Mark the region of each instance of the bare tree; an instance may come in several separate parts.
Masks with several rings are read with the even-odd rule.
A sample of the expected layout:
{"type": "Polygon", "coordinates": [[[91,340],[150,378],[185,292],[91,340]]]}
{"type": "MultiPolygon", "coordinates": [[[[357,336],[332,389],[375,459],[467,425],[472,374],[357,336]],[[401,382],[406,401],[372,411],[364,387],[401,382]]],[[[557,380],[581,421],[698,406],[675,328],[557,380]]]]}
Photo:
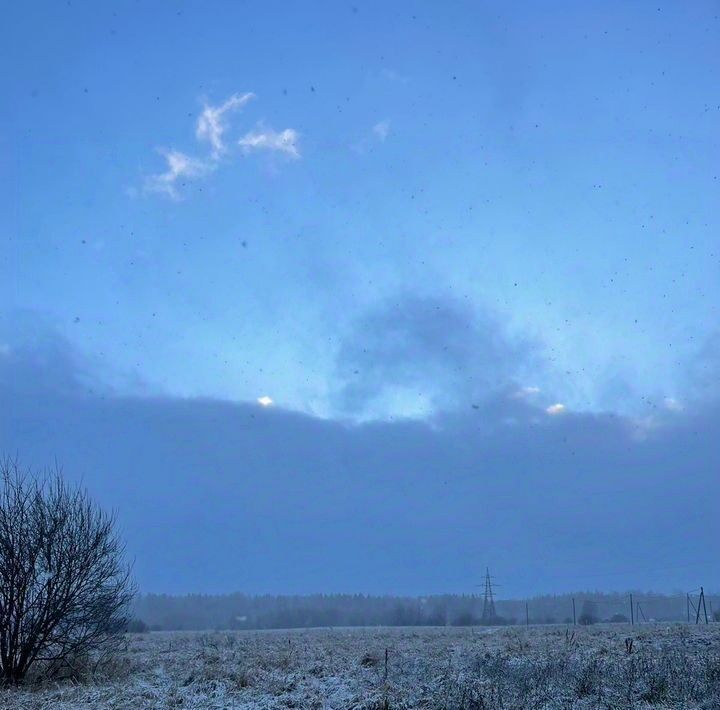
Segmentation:
{"type": "Polygon", "coordinates": [[[129,571],[123,560],[124,548],[116,533],[114,516],[103,511],[89,497],[85,490],[65,483],[58,469],[41,477],[19,469],[17,462],[7,459],[0,462],[0,630],[0,670],[4,685],[19,684],[33,665],[50,677],[76,659],[105,649],[123,630],[127,620],[125,614],[134,593],[129,571]]]}

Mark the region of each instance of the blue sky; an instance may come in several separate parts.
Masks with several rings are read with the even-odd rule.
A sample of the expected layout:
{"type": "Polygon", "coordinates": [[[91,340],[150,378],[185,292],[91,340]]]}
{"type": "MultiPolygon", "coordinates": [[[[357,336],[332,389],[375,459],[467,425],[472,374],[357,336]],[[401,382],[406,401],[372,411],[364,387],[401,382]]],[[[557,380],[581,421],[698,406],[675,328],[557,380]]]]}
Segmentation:
{"type": "MultiPolygon", "coordinates": [[[[0,287],[4,307],[42,312],[82,351],[120,379],[142,379],[150,389],[247,401],[266,393],[285,406],[332,416],[337,381],[335,361],[345,333],[367,312],[408,292],[457,299],[498,319],[511,334],[536,341],[544,366],[522,376],[575,408],[638,411],[645,397],[683,397],[687,363],[717,326],[720,291],[718,144],[718,17],[713,3],[602,3],[529,3],[508,8],[502,3],[75,3],[27,3],[7,9],[2,41],[4,60],[2,135],[1,260],[11,267],[0,287]],[[195,137],[202,112],[250,91],[255,97],[221,115],[223,152],[215,158],[210,140],[195,137]],[[162,151],[176,151],[198,162],[199,176],[181,176],[161,193],[151,178],[167,171],[162,151]],[[272,145],[244,149],[237,142],[249,135],[277,136],[293,130],[293,154],[272,145]]],[[[389,408],[398,416],[427,410],[408,396],[389,408]]],[[[387,405],[370,414],[387,415],[387,405]]]]}
{"type": "Polygon", "coordinates": [[[598,586],[685,588],[720,582],[697,543],[720,533],[708,493],[716,487],[720,425],[720,139],[720,22],[717,3],[261,2],[75,2],[8,5],[0,29],[3,109],[0,124],[0,452],[15,452],[35,467],[58,459],[107,506],[117,507],[142,589],[157,591],[469,591],[468,559],[509,579],[508,595],[569,588],[586,574],[603,575],[598,586]],[[616,577],[617,569],[651,571],[616,577]],[[216,565],[204,571],[208,549],[216,565]]]}

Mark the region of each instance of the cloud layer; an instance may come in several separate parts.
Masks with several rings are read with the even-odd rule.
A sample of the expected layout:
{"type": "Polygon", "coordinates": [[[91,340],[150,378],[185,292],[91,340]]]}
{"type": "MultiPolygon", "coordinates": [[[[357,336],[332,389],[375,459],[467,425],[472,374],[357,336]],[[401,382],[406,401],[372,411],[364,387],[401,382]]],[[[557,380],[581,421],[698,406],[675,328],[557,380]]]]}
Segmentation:
{"type": "MultiPolygon", "coordinates": [[[[574,588],[589,584],[605,588],[720,586],[720,576],[706,554],[720,533],[714,495],[720,463],[720,407],[715,399],[685,412],[671,412],[639,438],[636,423],[616,416],[589,416],[566,411],[555,417],[533,402],[536,392],[496,389],[472,406],[441,413],[428,420],[344,424],[259,405],[164,397],[120,397],[88,385],[94,380],[90,365],[45,324],[4,330],[0,360],[0,451],[20,454],[24,462],[44,466],[58,458],[70,476],[79,477],[105,505],[116,507],[142,589],[158,591],[351,591],[416,593],[473,590],[482,568],[489,564],[509,595],[574,588]]],[[[458,313],[450,310],[426,321],[412,304],[404,303],[397,328],[384,314],[368,315],[374,338],[369,394],[374,394],[381,371],[393,381],[406,382],[410,341],[426,348],[431,369],[444,359],[468,367],[477,348],[451,341],[440,347],[458,313]]],[[[507,374],[500,362],[509,346],[495,343],[475,323],[471,342],[485,343],[485,355],[472,371],[507,374]]],[[[361,349],[345,355],[345,365],[368,366],[361,349]]]]}

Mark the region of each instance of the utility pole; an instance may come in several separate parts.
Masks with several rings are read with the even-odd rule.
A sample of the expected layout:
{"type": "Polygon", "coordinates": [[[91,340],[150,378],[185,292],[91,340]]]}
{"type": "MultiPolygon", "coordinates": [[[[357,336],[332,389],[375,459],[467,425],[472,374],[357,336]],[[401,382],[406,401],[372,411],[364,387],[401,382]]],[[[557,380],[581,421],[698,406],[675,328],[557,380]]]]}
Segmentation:
{"type": "Polygon", "coordinates": [[[701,585],[700,590],[700,596],[698,601],[696,617],[696,624],[699,624],[700,616],[700,610],[701,604],[704,613],[705,623],[708,624],[708,619],[703,587],[701,585]]]}
{"type": "Polygon", "coordinates": [[[630,601],[631,621],[631,625],[634,625],[634,617],[633,600],[633,596],[631,592],[630,597],[630,601]]]}
{"type": "Polygon", "coordinates": [[[689,593],[686,593],[687,614],[687,622],[689,625],[690,621],[690,597],[689,593]]]}

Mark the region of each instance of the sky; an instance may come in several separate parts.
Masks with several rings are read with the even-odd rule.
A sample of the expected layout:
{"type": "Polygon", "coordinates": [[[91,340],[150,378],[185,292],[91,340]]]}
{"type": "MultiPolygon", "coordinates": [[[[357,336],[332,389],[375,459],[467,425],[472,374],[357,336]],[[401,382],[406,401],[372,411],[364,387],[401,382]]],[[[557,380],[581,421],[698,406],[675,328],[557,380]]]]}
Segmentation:
{"type": "Polygon", "coordinates": [[[669,589],[706,564],[692,541],[720,533],[706,496],[717,487],[720,386],[720,136],[720,14],[716,3],[430,2],[70,2],[9,5],[0,32],[1,61],[0,168],[0,449],[41,467],[57,459],[120,515],[143,589],[155,591],[464,591],[469,582],[468,562],[494,565],[516,594],[577,586],[582,575],[600,574],[599,586],[646,584],[669,589]],[[230,534],[245,540],[229,553],[222,542],[230,534]],[[159,518],[146,546],[147,514],[159,518]],[[649,570],[641,580],[616,570],[649,570]],[[191,525],[202,525],[203,535],[189,539],[191,525]],[[201,570],[206,553],[217,569],[201,570]],[[622,530],[635,542],[623,549],[622,530]]]}

